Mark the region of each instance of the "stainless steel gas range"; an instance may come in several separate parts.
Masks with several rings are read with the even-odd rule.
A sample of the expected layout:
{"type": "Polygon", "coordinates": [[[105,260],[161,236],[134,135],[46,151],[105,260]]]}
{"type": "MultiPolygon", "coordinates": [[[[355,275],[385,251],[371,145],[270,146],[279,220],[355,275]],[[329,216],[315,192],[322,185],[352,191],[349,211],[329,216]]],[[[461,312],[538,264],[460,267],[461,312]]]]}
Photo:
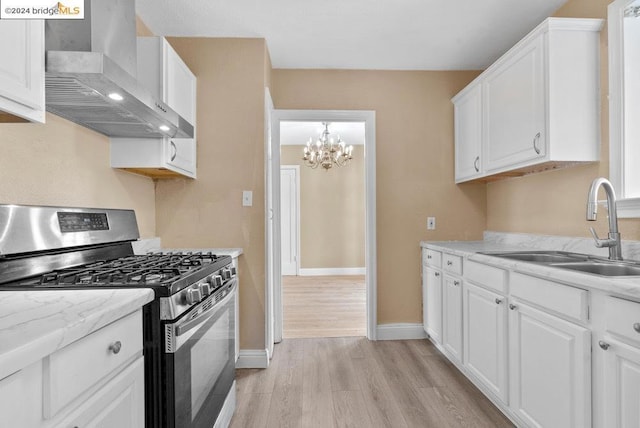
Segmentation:
{"type": "Polygon", "coordinates": [[[139,238],[135,212],[127,210],[0,205],[0,290],[70,289],[143,287],[154,289],[155,300],[143,308],[145,375],[146,427],[193,428],[220,426],[227,423],[235,405],[234,371],[235,367],[235,301],[237,294],[237,276],[230,257],[206,253],[154,253],[135,256],[131,243],[139,238]]]}

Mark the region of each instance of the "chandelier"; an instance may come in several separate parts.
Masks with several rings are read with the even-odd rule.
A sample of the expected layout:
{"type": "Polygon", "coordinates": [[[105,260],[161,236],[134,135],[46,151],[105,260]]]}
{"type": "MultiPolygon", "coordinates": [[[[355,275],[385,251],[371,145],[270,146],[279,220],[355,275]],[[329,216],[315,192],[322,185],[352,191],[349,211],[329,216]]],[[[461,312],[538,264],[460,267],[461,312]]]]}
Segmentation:
{"type": "Polygon", "coordinates": [[[304,153],[303,160],[305,161],[305,165],[314,169],[321,165],[327,172],[334,164],[340,167],[347,165],[352,158],[353,145],[346,146],[345,142],[339,136],[337,141],[329,137],[329,123],[323,121],[324,130],[314,144],[311,137],[303,149],[304,153]]]}

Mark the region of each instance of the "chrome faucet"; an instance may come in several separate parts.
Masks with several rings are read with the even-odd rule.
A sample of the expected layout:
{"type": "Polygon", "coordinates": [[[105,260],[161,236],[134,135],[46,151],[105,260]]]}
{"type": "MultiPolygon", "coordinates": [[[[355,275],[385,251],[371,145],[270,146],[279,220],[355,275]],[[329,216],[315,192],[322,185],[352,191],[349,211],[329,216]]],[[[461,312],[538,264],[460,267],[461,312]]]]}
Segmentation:
{"type": "Polygon", "coordinates": [[[602,186],[606,192],[608,212],[609,228],[608,239],[600,239],[595,231],[593,227],[589,227],[595,242],[596,247],[600,248],[605,247],[609,247],[609,259],[614,260],[622,260],[622,256],[620,235],[618,231],[618,224],[615,193],[611,182],[606,179],[601,177],[594,180],[591,185],[588,196],[587,207],[586,220],[591,221],[595,221],[597,217],[597,196],[599,188],[602,186]]]}

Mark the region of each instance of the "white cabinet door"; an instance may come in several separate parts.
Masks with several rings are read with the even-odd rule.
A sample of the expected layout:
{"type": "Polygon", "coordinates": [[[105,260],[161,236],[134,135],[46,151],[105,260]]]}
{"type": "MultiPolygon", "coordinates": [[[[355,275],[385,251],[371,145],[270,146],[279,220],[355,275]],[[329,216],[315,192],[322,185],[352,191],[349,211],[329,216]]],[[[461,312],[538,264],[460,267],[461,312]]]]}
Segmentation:
{"type": "Polygon", "coordinates": [[[548,427],[579,428],[591,426],[591,368],[590,331],[582,327],[517,302],[509,304],[510,408],[528,425],[534,427],[548,427]]]}
{"type": "Polygon", "coordinates": [[[443,317],[442,340],[443,346],[453,360],[462,363],[462,283],[461,279],[446,275],[445,274],[442,289],[443,310],[442,319],[443,317]]]}
{"type": "Polygon", "coordinates": [[[58,426],[81,427],[92,428],[96,427],[105,428],[113,427],[124,428],[138,428],[144,426],[144,358],[140,357],[115,377],[106,385],[73,412],[73,414],[58,426]]]}
{"type": "Polygon", "coordinates": [[[45,70],[44,57],[44,20],[1,20],[0,25],[0,75],[0,110],[36,122],[44,123],[45,115],[44,74],[45,70]]]}
{"type": "Polygon", "coordinates": [[[508,373],[507,360],[507,335],[506,322],[507,318],[506,299],[499,295],[472,284],[466,281],[464,285],[463,307],[464,331],[464,366],[497,397],[506,403],[507,401],[508,373]]]}
{"type": "Polygon", "coordinates": [[[423,321],[425,330],[434,342],[440,344],[442,339],[442,273],[429,267],[425,267],[423,273],[423,321]]]}
{"type": "Polygon", "coordinates": [[[196,146],[195,139],[179,139],[174,138],[165,140],[166,146],[166,157],[165,162],[170,165],[183,171],[188,175],[195,178],[196,166],[196,146]]]}
{"type": "Polygon", "coordinates": [[[544,44],[544,37],[539,37],[515,54],[511,56],[487,76],[484,83],[485,140],[487,143],[484,164],[487,172],[493,172],[507,167],[512,168],[526,161],[545,156],[545,119],[544,44]]]}
{"type": "Polygon", "coordinates": [[[603,395],[605,404],[605,420],[608,428],[635,428],[640,427],[640,349],[626,345],[614,340],[604,339],[609,346],[605,353],[605,364],[604,368],[605,384],[605,390],[603,395]]]}
{"type": "Polygon", "coordinates": [[[483,161],[481,153],[482,141],[482,98],[481,85],[478,84],[472,87],[466,92],[454,98],[455,142],[455,178],[456,182],[464,181],[482,175],[482,163],[483,161]]]}

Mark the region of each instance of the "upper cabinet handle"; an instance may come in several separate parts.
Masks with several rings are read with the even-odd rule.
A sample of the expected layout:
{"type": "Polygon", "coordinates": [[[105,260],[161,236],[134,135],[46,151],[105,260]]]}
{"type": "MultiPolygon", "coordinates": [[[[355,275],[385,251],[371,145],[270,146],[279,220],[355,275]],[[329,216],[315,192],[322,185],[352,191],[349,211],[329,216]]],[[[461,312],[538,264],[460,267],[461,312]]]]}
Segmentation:
{"type": "Polygon", "coordinates": [[[479,162],[480,158],[481,157],[477,156],[474,161],[474,168],[476,172],[479,172],[479,162]]]}
{"type": "Polygon", "coordinates": [[[171,140],[170,144],[173,152],[172,153],[170,160],[173,161],[174,161],[177,155],[177,148],[174,142],[172,141],[171,140]]]}
{"type": "Polygon", "coordinates": [[[541,153],[540,148],[538,148],[537,144],[541,136],[541,134],[539,131],[535,136],[533,140],[533,147],[537,155],[541,153]]]}

